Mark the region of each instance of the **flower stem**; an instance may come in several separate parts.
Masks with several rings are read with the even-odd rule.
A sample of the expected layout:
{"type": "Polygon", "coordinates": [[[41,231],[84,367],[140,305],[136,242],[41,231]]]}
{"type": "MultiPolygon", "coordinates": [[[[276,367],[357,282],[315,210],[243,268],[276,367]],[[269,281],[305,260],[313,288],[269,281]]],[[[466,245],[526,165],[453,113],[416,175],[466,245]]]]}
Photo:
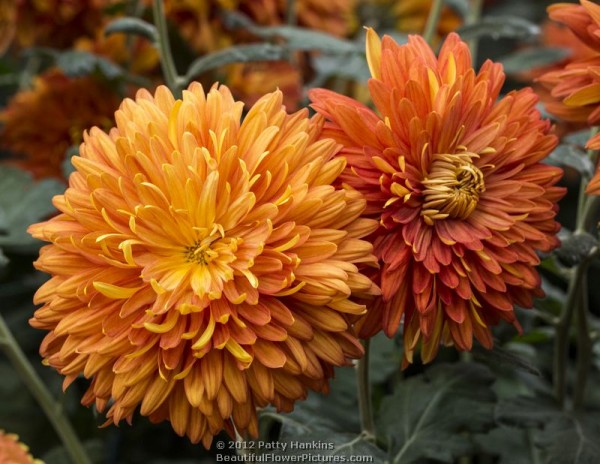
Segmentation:
{"type": "Polygon", "coordinates": [[[287,0],[286,3],[286,24],[290,26],[296,26],[297,21],[296,4],[296,0],[287,0]]]}
{"type": "Polygon", "coordinates": [[[156,27],[158,35],[157,43],[159,51],[162,70],[168,87],[170,88],[176,98],[181,97],[182,85],[183,79],[178,75],[171,51],[168,34],[167,24],[162,0],[153,0],[153,11],[154,23],[156,27]]]}
{"type": "MultiPolygon", "coordinates": [[[[483,0],[470,0],[469,12],[466,18],[466,25],[470,25],[475,24],[480,20],[483,4],[483,0]]],[[[478,50],[479,38],[474,36],[469,42],[469,48],[471,53],[472,59],[473,67],[476,67],[478,50]]]]}
{"type": "Polygon", "coordinates": [[[581,409],[584,403],[588,377],[588,373],[591,366],[593,344],[590,336],[588,322],[588,290],[587,273],[584,273],[580,284],[581,288],[581,300],[577,308],[577,353],[576,380],[573,403],[573,409],[577,410],[581,409]]]}
{"type": "MultiPolygon", "coordinates": [[[[553,378],[555,396],[561,407],[565,407],[567,366],[569,343],[569,335],[575,310],[577,310],[577,374],[573,407],[578,410],[582,405],[584,400],[590,363],[592,344],[587,321],[588,305],[587,271],[591,261],[597,253],[597,248],[572,269],[572,274],[569,283],[565,305],[556,329],[553,378]]],[[[575,234],[587,233],[598,220],[597,213],[600,206],[600,198],[596,196],[585,196],[585,190],[588,179],[582,179],[575,234]]],[[[591,150],[588,154],[592,159],[598,154],[591,150]]]]}
{"type": "Polygon", "coordinates": [[[67,452],[74,464],[92,464],[84,449],[72,426],[65,415],[63,409],[55,401],[19,346],[2,316],[0,314],[0,346],[24,383],[41,407],[58,435],[61,439],[67,452]]]}
{"type": "Polygon", "coordinates": [[[357,375],[357,382],[359,409],[360,418],[362,431],[365,438],[370,441],[374,440],[376,436],[370,389],[369,372],[369,356],[370,340],[366,339],[363,343],[365,353],[362,359],[358,360],[356,369],[357,375]]]}
{"type": "Polygon", "coordinates": [[[442,9],[444,4],[444,0],[434,0],[432,4],[431,9],[429,13],[423,34],[423,39],[427,42],[433,47],[433,42],[440,18],[442,9]]]}

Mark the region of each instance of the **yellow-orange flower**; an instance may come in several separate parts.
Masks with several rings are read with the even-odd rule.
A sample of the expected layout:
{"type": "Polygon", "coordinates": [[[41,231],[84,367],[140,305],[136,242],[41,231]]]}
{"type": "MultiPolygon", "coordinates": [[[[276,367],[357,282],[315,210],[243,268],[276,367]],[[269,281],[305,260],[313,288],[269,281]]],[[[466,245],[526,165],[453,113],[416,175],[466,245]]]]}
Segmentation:
{"type": "Polygon", "coordinates": [[[388,335],[393,335],[404,317],[404,339],[406,362],[411,362],[417,342],[422,339],[421,357],[427,362],[436,355],[440,342],[453,343],[461,350],[471,350],[474,335],[485,347],[492,347],[491,327],[503,319],[519,327],[512,306],[532,307],[532,298],[541,294],[540,279],[534,265],[540,263],[535,250],[549,251],[559,243],[555,235],[559,227],[554,218],[563,189],[554,186],[561,176],[561,169],[539,163],[555,148],[557,138],[549,133],[550,123],[542,120],[535,106],[537,99],[530,88],[512,92],[497,101],[504,78],[501,65],[487,61],[477,74],[472,68],[469,48],[455,33],[448,36],[437,58],[421,37],[410,35],[408,44],[400,46],[388,35],[381,40],[372,29],[367,33],[367,57],[372,76],[368,85],[377,112],[348,98],[326,90],[315,90],[310,93],[314,108],[329,119],[322,136],[333,138],[344,146],[340,154],[347,157],[348,165],[340,180],[365,194],[368,204],[365,215],[379,219],[381,226],[374,238],[374,250],[383,263],[380,278],[383,300],[369,311],[360,329],[365,337],[383,328],[388,335]]]}
{"type": "Polygon", "coordinates": [[[0,428],[0,464],[43,464],[43,462],[32,457],[27,446],[19,441],[19,437],[14,434],[7,434],[0,428]]]}
{"type": "Polygon", "coordinates": [[[16,27],[15,26],[17,12],[16,5],[16,0],[5,0],[0,5],[0,55],[2,55],[8,47],[12,41],[14,36],[16,27]]]}
{"type": "Polygon", "coordinates": [[[83,130],[95,125],[106,127],[112,125],[113,115],[119,103],[118,98],[113,91],[94,77],[69,78],[60,71],[53,69],[35,79],[32,90],[18,92],[0,114],[0,121],[3,125],[0,135],[0,144],[19,156],[17,163],[24,168],[29,170],[37,177],[62,177],[62,164],[68,147],[81,142],[81,134],[83,130]]]}
{"type": "Polygon", "coordinates": [[[117,126],[107,134],[96,128],[85,135],[67,191],[53,201],[62,214],[29,228],[33,236],[53,243],[43,248],[35,266],[53,276],[35,295],[35,302],[43,304],[30,323],[49,332],[40,348],[46,362],[66,376],[65,387],[80,374],[93,380],[82,402],[107,411],[108,422],[131,421],[136,407],[153,421],[170,420],[175,431],[207,446],[221,429],[257,435],[256,408],[271,404],[284,411],[291,410],[295,401],[304,398],[308,389],[325,390],[334,366],[342,366],[363,353],[350,322],[365,312],[365,306],[351,300],[379,291],[359,270],[359,266],[377,264],[370,244],[360,238],[376,230],[376,221],[360,218],[366,204],[361,194],[350,188],[337,189],[330,185],[345,167],[345,159],[334,156],[340,148],[333,140],[319,139],[323,118],[308,119],[306,110],[288,116],[279,91],[259,100],[240,123],[243,104],[234,100],[227,87],[214,87],[207,93],[195,82],[176,101],[166,87],[159,87],[154,96],[142,89],[134,101],[126,98],[116,115],[117,126]]]}

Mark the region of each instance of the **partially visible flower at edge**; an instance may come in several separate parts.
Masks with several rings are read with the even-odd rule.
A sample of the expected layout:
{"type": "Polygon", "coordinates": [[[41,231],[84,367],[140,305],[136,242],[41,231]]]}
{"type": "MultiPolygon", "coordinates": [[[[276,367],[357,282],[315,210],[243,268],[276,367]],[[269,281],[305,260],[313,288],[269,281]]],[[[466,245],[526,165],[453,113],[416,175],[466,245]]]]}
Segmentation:
{"type": "Polygon", "coordinates": [[[26,445],[19,441],[19,437],[14,434],[10,434],[0,429],[0,464],[45,464],[40,460],[36,459],[29,453],[29,449],[26,445]]]}
{"type": "Polygon", "coordinates": [[[361,239],[375,230],[378,222],[360,217],[367,203],[358,191],[330,186],[345,167],[345,159],[334,156],[340,147],[332,140],[318,140],[324,119],[320,115],[309,119],[307,109],[288,116],[282,105],[281,92],[266,95],[253,106],[241,123],[243,103],[235,102],[227,87],[213,87],[206,95],[200,85],[194,82],[177,102],[166,87],[159,87],[154,96],[142,89],[134,101],[126,98],[116,115],[116,127],[107,134],[94,127],[84,138],[67,191],[53,201],[62,214],[28,229],[33,236],[52,243],[42,248],[35,267],[53,275],[35,294],[35,304],[43,304],[31,321],[32,326],[49,331],[40,349],[46,363],[65,375],[65,388],[81,373],[92,382],[82,402],[107,411],[108,422],[131,421],[136,408],[153,422],[169,420],[175,431],[207,446],[221,429],[257,436],[256,407],[274,404],[279,410],[290,411],[296,400],[305,398],[308,389],[326,391],[334,366],[343,366],[363,353],[351,323],[365,312],[365,306],[354,301],[380,292],[359,268],[376,265],[371,244],[361,239]]]}
{"type": "Polygon", "coordinates": [[[110,127],[113,123],[113,115],[119,103],[118,96],[109,87],[93,76],[74,78],[67,77],[59,69],[51,69],[35,79],[32,89],[19,92],[12,97],[7,106],[0,113],[0,121],[2,125],[0,132],[0,145],[16,154],[12,162],[33,173],[35,177],[63,177],[62,165],[68,148],[81,142],[81,132],[93,126],[110,127]]]}
{"type": "MultiPolygon", "coordinates": [[[[555,4],[548,7],[548,12],[551,19],[567,26],[570,30],[581,42],[581,48],[587,48],[587,53],[573,59],[560,69],[553,70],[539,77],[538,81],[549,90],[552,100],[545,102],[546,109],[551,113],[567,121],[579,123],[586,123],[591,126],[600,125],[600,6],[588,0],[580,0],[580,5],[564,3],[555,4]]],[[[588,141],[588,148],[600,148],[600,135],[588,141]]]]}
{"type": "Polygon", "coordinates": [[[362,192],[369,201],[364,215],[380,220],[381,227],[373,237],[375,253],[383,264],[379,278],[384,298],[371,308],[361,323],[360,336],[370,336],[382,328],[391,337],[404,320],[405,363],[410,363],[420,339],[422,360],[429,362],[436,356],[440,343],[453,344],[460,350],[471,350],[474,337],[487,348],[493,347],[491,327],[503,319],[521,329],[512,307],[531,307],[534,297],[543,295],[535,266],[540,262],[535,250],[549,251],[557,246],[559,224],[554,220],[564,189],[555,186],[562,174],[561,169],[540,163],[558,143],[535,107],[537,98],[529,87],[497,99],[504,80],[501,65],[486,61],[477,75],[472,68],[469,49],[456,34],[449,34],[437,58],[421,37],[412,35],[403,47],[387,36],[382,41],[372,29],[367,30],[367,58],[372,76],[368,85],[377,112],[349,98],[324,89],[309,91],[313,108],[328,119],[322,137],[331,137],[344,146],[341,153],[349,162],[340,180],[362,192]]]}

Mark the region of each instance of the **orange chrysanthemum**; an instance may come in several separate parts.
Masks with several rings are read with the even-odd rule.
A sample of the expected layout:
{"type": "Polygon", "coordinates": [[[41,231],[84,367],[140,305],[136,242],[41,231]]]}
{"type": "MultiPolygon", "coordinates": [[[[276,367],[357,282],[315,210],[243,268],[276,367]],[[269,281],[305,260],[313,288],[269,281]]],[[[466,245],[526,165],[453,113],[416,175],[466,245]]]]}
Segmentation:
{"type": "Polygon", "coordinates": [[[280,410],[290,411],[295,401],[305,397],[307,389],[325,390],[334,368],[362,355],[362,349],[350,324],[366,307],[351,300],[352,296],[364,297],[379,291],[356,267],[377,264],[370,244],[360,239],[377,228],[376,221],[359,218],[367,203],[359,192],[348,188],[336,189],[330,185],[345,167],[345,159],[334,157],[340,147],[332,140],[318,140],[323,121],[320,115],[308,120],[306,110],[288,116],[284,110],[280,91],[258,100],[240,124],[243,104],[235,101],[226,87],[213,87],[207,95],[196,82],[176,102],[166,87],[159,87],[154,96],[142,89],[134,101],[126,99],[116,114],[117,126],[108,135],[97,128],[85,135],[67,192],[53,201],[62,214],[29,229],[33,236],[53,243],[43,248],[35,267],[53,275],[37,292],[34,302],[44,304],[31,321],[33,326],[50,331],[40,348],[46,362],[65,376],[65,388],[81,373],[93,380],[82,402],[107,411],[108,422],[130,421],[137,407],[153,421],[170,420],[176,432],[208,447],[214,435],[224,429],[257,435],[256,408],[272,403],[280,410]]]}
{"type": "Polygon", "coordinates": [[[0,122],[4,123],[0,136],[0,145],[20,156],[16,163],[31,171],[36,177],[62,177],[62,164],[68,147],[81,142],[81,131],[95,125],[106,127],[112,125],[114,111],[118,106],[118,97],[106,86],[93,77],[69,78],[58,70],[51,70],[34,80],[33,89],[17,93],[0,114],[0,122]]]}
{"type": "Polygon", "coordinates": [[[27,446],[19,441],[19,437],[14,434],[7,434],[0,428],[0,464],[43,464],[43,462],[32,457],[27,446]]]}
{"type": "MultiPolygon", "coordinates": [[[[600,124],[600,6],[587,0],[581,0],[581,5],[563,3],[552,5],[548,8],[550,18],[567,26],[580,41],[591,50],[579,58],[575,57],[565,66],[542,75],[538,80],[543,85],[550,90],[552,100],[545,102],[547,110],[553,114],[567,121],[596,125],[600,124]]],[[[596,139],[591,145],[600,144],[600,139],[596,139]]]]}
{"type": "Polygon", "coordinates": [[[372,76],[368,86],[378,113],[348,98],[326,90],[315,90],[310,93],[314,108],[330,120],[322,135],[340,142],[349,165],[340,179],[364,194],[368,201],[366,216],[380,219],[381,227],[374,239],[375,253],[384,264],[380,275],[383,300],[369,311],[361,327],[362,336],[368,336],[383,328],[388,335],[393,336],[404,316],[404,340],[406,361],[411,363],[416,345],[422,339],[422,359],[427,362],[436,355],[440,342],[453,343],[461,350],[471,350],[473,335],[486,347],[492,347],[491,327],[503,319],[519,327],[512,306],[531,307],[533,297],[542,294],[535,266],[540,262],[534,250],[551,250],[559,243],[555,235],[559,227],[554,218],[563,189],[554,186],[561,176],[561,169],[540,164],[558,142],[535,107],[537,99],[530,88],[510,93],[497,102],[504,76],[500,65],[487,61],[477,75],[472,68],[469,49],[455,33],[447,38],[437,58],[421,37],[411,36],[407,45],[400,46],[390,37],[384,37],[383,43],[372,29],[367,35],[367,56],[372,76]]]}

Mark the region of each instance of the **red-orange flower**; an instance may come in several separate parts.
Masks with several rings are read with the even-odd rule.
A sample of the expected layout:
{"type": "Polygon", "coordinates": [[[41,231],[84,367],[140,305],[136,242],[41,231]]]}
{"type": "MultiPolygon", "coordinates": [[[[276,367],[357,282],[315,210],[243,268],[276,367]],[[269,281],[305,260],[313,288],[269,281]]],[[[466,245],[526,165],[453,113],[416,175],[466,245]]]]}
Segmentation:
{"type": "Polygon", "coordinates": [[[372,76],[368,85],[377,112],[348,98],[326,90],[315,90],[310,93],[314,108],[330,120],[322,136],[332,137],[344,146],[340,154],[348,158],[348,166],[340,179],[364,194],[368,201],[366,215],[380,220],[381,226],[374,240],[375,253],[383,263],[380,278],[384,300],[368,312],[361,329],[362,335],[369,336],[381,328],[391,337],[404,317],[404,340],[406,361],[411,363],[417,342],[422,339],[421,357],[428,362],[436,355],[440,342],[453,342],[461,350],[471,350],[473,336],[488,348],[492,346],[491,326],[505,320],[519,327],[513,311],[514,304],[531,308],[533,297],[541,295],[540,279],[534,265],[540,263],[535,250],[549,251],[559,243],[555,235],[559,227],[554,218],[563,189],[554,186],[561,176],[561,169],[540,163],[558,143],[535,107],[537,99],[530,88],[510,93],[498,101],[504,76],[500,65],[487,61],[477,74],[472,68],[469,49],[455,33],[447,38],[437,58],[421,37],[411,36],[407,45],[400,46],[387,36],[381,41],[372,29],[367,34],[367,56],[372,76]]]}
{"type": "Polygon", "coordinates": [[[305,397],[308,389],[325,390],[335,367],[363,354],[351,324],[366,308],[351,299],[379,292],[369,279],[359,272],[358,266],[377,264],[370,244],[360,238],[378,228],[375,220],[359,218],[367,204],[360,193],[350,188],[337,189],[330,185],[345,167],[345,159],[334,156],[340,148],[333,140],[319,139],[323,117],[308,118],[306,110],[288,116],[279,91],[259,100],[240,123],[243,104],[235,101],[226,87],[213,87],[207,95],[196,82],[183,92],[183,100],[175,100],[166,87],[159,87],[154,96],[142,89],[134,101],[126,99],[116,114],[117,125],[108,135],[95,127],[85,136],[66,193],[53,201],[62,214],[29,228],[33,236],[53,243],[43,248],[34,266],[53,275],[37,292],[34,302],[43,304],[30,323],[49,332],[40,348],[46,362],[65,376],[65,388],[80,374],[93,380],[82,402],[107,411],[108,422],[131,421],[136,408],[154,422],[170,420],[175,431],[209,447],[213,436],[223,429],[257,435],[256,407],[274,404],[279,410],[290,411],[295,401],[305,397]]]}
{"type": "Polygon", "coordinates": [[[596,125],[600,123],[600,6],[586,0],[581,0],[581,5],[569,4],[564,3],[552,5],[548,8],[550,18],[565,25],[580,39],[583,44],[593,50],[578,59],[574,59],[563,68],[549,72],[539,78],[539,82],[551,91],[552,101],[545,102],[548,111],[566,121],[579,122],[586,122],[591,125],[596,125]]]}
{"type": "Polygon", "coordinates": [[[0,114],[0,121],[3,125],[0,135],[0,144],[19,156],[17,163],[24,168],[29,170],[37,177],[62,177],[62,164],[68,147],[81,142],[81,134],[83,130],[95,125],[106,127],[112,125],[114,111],[118,106],[118,98],[113,91],[94,77],[69,78],[55,68],[36,78],[32,89],[17,93],[0,114]]]}
{"type": "Polygon", "coordinates": [[[29,452],[29,448],[24,444],[19,441],[19,437],[14,434],[8,434],[0,429],[0,464],[43,464],[42,461],[33,458],[29,452]]]}

